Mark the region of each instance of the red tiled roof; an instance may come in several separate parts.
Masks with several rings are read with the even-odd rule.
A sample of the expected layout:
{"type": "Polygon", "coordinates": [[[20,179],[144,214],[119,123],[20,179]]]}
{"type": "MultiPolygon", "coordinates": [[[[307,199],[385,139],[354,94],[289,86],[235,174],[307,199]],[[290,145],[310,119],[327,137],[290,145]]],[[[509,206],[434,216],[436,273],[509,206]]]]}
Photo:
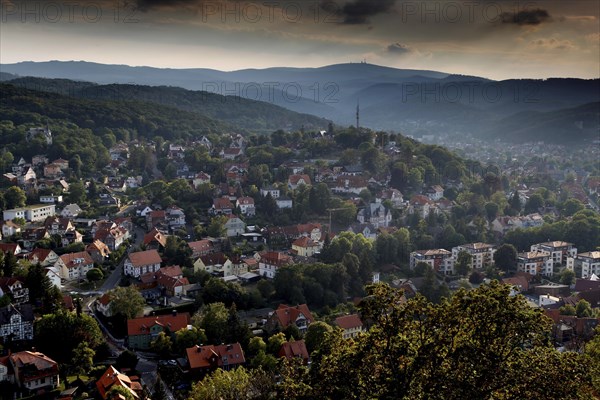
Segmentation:
{"type": "Polygon", "coordinates": [[[117,370],[113,366],[109,366],[108,368],[101,377],[96,383],[96,386],[100,395],[102,399],[106,399],[106,395],[110,388],[114,386],[119,386],[123,387],[131,393],[134,398],[138,398],[139,397],[136,392],[132,390],[132,381],[127,375],[123,374],[117,370]]]}
{"type": "Polygon", "coordinates": [[[58,364],[53,360],[42,353],[38,352],[24,351],[14,353],[9,356],[13,365],[21,371],[21,379],[28,382],[34,380],[49,376],[58,375],[58,364]],[[27,369],[27,374],[22,373],[23,369],[27,369]]]}
{"type": "Polygon", "coordinates": [[[502,283],[520,287],[522,291],[528,291],[529,289],[529,283],[526,277],[522,276],[513,276],[515,277],[506,278],[502,279],[502,283]]]}
{"type": "Polygon", "coordinates": [[[177,265],[171,265],[173,266],[169,266],[161,268],[157,271],[157,275],[164,275],[172,277],[179,277],[183,276],[183,273],[181,267],[177,265]]]}
{"type": "Polygon", "coordinates": [[[93,260],[90,255],[86,250],[82,252],[70,253],[61,255],[60,258],[63,262],[67,268],[77,267],[81,264],[86,265],[93,264],[93,260]],[[75,261],[80,260],[82,261],[79,263],[75,261]]]}
{"type": "Polygon", "coordinates": [[[212,247],[212,242],[206,239],[197,241],[191,242],[189,242],[188,245],[192,250],[194,254],[199,254],[205,252],[209,252],[212,247]]]}
{"type": "Polygon", "coordinates": [[[318,243],[311,239],[311,238],[303,236],[295,240],[292,244],[292,246],[303,247],[303,248],[314,247],[318,247],[318,243]]]}
{"type": "Polygon", "coordinates": [[[165,247],[166,245],[167,239],[165,235],[157,229],[156,228],[152,228],[149,232],[145,234],[143,241],[143,244],[148,245],[154,242],[156,242],[162,246],[165,247]]]}
{"type": "Polygon", "coordinates": [[[175,315],[166,315],[154,316],[131,319],[127,320],[128,336],[143,335],[148,334],[149,328],[157,324],[168,328],[171,332],[175,332],[181,329],[186,328],[189,323],[190,317],[189,313],[183,313],[175,315]]]}
{"type": "Polygon", "coordinates": [[[244,353],[239,343],[235,343],[227,345],[219,345],[215,346],[211,345],[205,346],[196,346],[186,349],[187,358],[191,369],[205,369],[213,367],[220,367],[238,365],[245,363],[244,353]]]}
{"type": "Polygon", "coordinates": [[[292,342],[287,342],[283,343],[279,351],[278,355],[281,357],[285,357],[289,359],[294,358],[300,358],[306,361],[310,358],[306,346],[305,341],[301,339],[302,340],[296,340],[292,342]]]}
{"type": "Polygon", "coordinates": [[[426,196],[422,195],[413,195],[415,196],[411,197],[410,204],[423,206],[423,205],[432,203],[430,199],[426,196]]]}
{"type": "Polygon", "coordinates": [[[234,207],[229,198],[227,197],[223,197],[219,198],[213,199],[213,207],[218,210],[227,209],[233,209],[234,207]]]}
{"type": "Polygon", "coordinates": [[[27,259],[31,261],[33,261],[37,260],[37,262],[44,263],[44,262],[53,251],[53,250],[49,249],[39,248],[35,248],[27,255],[27,259]]]}
{"type": "Polygon", "coordinates": [[[5,252],[3,253],[11,252],[12,254],[16,254],[17,250],[19,247],[19,245],[15,243],[0,243],[0,251],[5,252]]]}
{"type": "Polygon", "coordinates": [[[287,264],[291,262],[291,257],[283,253],[275,251],[267,251],[260,254],[260,262],[271,265],[280,266],[287,264]]]}
{"type": "Polygon", "coordinates": [[[96,251],[100,253],[100,254],[104,256],[110,254],[110,250],[106,244],[99,240],[94,240],[93,242],[86,247],[86,251],[91,252],[96,251]]]}
{"type": "Polygon", "coordinates": [[[254,205],[255,203],[254,199],[251,197],[239,197],[237,200],[237,202],[241,205],[254,205]]]}
{"type": "Polygon", "coordinates": [[[161,264],[162,260],[158,252],[155,249],[143,251],[130,253],[128,257],[132,264],[136,267],[154,264],[161,264]]]}
{"type": "Polygon", "coordinates": [[[189,284],[189,282],[187,278],[178,278],[166,275],[157,275],[157,280],[158,284],[168,289],[174,289],[175,287],[187,285],[189,284]]]}
{"type": "Polygon", "coordinates": [[[200,259],[205,266],[214,265],[223,265],[228,260],[227,256],[224,253],[220,252],[219,253],[215,253],[206,255],[200,257],[200,259]]]}
{"type": "Polygon", "coordinates": [[[106,293],[105,293],[98,299],[99,303],[105,306],[106,306],[110,303],[111,299],[110,294],[106,293]]]}
{"type": "Polygon", "coordinates": [[[303,180],[306,184],[310,185],[311,184],[311,180],[309,176],[305,174],[293,174],[289,176],[288,181],[290,184],[295,185],[301,180],[303,180]]]}
{"type": "Polygon", "coordinates": [[[352,315],[341,316],[335,319],[335,324],[341,328],[344,329],[350,329],[364,326],[362,322],[357,314],[350,314],[352,315]]]}
{"type": "Polygon", "coordinates": [[[280,304],[278,308],[274,312],[273,317],[277,319],[283,330],[293,322],[297,320],[301,313],[307,320],[308,324],[312,323],[314,319],[307,305],[303,304],[295,306],[288,306],[284,304],[280,304]]]}

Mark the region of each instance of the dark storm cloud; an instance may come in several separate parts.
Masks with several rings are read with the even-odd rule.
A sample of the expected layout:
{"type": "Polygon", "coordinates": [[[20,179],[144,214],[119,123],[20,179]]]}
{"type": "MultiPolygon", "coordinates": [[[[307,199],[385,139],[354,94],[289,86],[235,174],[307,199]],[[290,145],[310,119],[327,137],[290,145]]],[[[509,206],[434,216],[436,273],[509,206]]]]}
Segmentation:
{"type": "Polygon", "coordinates": [[[500,15],[502,23],[510,24],[525,25],[538,25],[542,23],[550,20],[550,15],[547,10],[541,9],[537,9],[527,10],[523,10],[515,13],[513,12],[505,12],[500,15]]]}
{"type": "Polygon", "coordinates": [[[404,55],[412,52],[412,49],[408,46],[404,44],[398,43],[397,42],[387,46],[386,51],[391,54],[398,55],[404,55]]]}
{"type": "Polygon", "coordinates": [[[134,5],[135,3],[136,8],[142,11],[147,11],[152,9],[163,8],[171,8],[184,7],[195,6],[202,2],[198,0],[135,0],[134,5]]]}
{"type": "Polygon", "coordinates": [[[369,22],[369,18],[378,14],[389,12],[397,0],[352,0],[343,4],[341,4],[335,1],[326,0],[321,3],[321,7],[327,11],[334,12],[343,18],[342,23],[345,24],[365,24],[369,22]]]}

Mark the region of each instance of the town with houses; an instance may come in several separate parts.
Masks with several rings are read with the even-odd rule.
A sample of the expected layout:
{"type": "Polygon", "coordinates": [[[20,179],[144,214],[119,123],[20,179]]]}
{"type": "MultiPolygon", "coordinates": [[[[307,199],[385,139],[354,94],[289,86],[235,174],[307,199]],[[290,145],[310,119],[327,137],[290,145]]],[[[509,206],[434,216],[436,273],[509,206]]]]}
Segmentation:
{"type": "MultiPolygon", "coordinates": [[[[114,398],[116,391],[124,398],[143,399],[164,390],[166,398],[184,398],[192,383],[217,370],[231,370],[240,366],[269,369],[282,359],[296,359],[309,366],[323,330],[340,329],[345,340],[353,340],[369,328],[358,307],[367,285],[384,283],[402,291],[404,301],[422,295],[435,302],[459,290],[470,290],[495,279],[511,288],[511,296],[524,295],[531,308],[539,308],[551,320],[554,346],[567,352],[591,338],[600,321],[600,246],[597,208],[600,178],[581,166],[564,167],[546,157],[520,159],[516,154],[494,175],[477,163],[458,174],[442,173],[458,161],[438,147],[419,150],[417,142],[388,136],[358,150],[337,140],[330,130],[297,134],[277,132],[269,139],[233,134],[220,139],[207,135],[193,141],[157,142],[141,139],[114,142],[108,150],[110,161],[103,169],[85,174],[76,162],[43,154],[16,157],[3,167],[0,299],[0,386],[15,399],[52,392],[58,399],[114,398]],[[92,348],[91,339],[51,329],[70,329],[58,323],[81,313],[101,336],[92,348]],[[81,341],[65,344],[74,357],[55,352],[48,340],[60,340],[63,334],[81,341]],[[332,151],[308,158],[301,149],[310,142],[332,151]],[[269,143],[282,154],[269,153],[269,143]]],[[[50,127],[32,127],[26,140],[41,139],[52,146],[50,127]]]]}

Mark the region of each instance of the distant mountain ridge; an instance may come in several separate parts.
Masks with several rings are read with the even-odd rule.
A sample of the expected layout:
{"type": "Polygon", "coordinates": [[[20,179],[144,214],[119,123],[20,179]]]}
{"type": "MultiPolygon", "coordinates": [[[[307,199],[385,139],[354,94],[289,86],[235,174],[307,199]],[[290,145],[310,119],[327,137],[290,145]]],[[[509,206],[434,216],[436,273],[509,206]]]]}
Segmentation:
{"type": "MultiPolygon", "coordinates": [[[[356,105],[360,106],[360,124],[374,129],[399,131],[416,136],[423,134],[488,136],[491,131],[510,141],[536,141],[551,137],[558,142],[595,139],[597,135],[593,122],[596,114],[591,105],[591,125],[589,129],[574,130],[568,139],[546,134],[544,124],[527,124],[516,134],[502,131],[510,120],[522,121],[522,112],[533,117],[551,112],[568,120],[555,122],[561,126],[571,126],[572,113],[562,111],[600,102],[600,79],[559,78],[542,80],[522,79],[495,81],[479,77],[450,74],[436,71],[406,70],[361,63],[332,65],[316,68],[283,68],[249,69],[227,72],[208,69],[165,69],[79,62],[50,61],[42,63],[30,62],[0,65],[1,71],[22,76],[32,76],[85,80],[102,84],[129,84],[136,98],[153,95],[148,88],[134,90],[132,85],[167,86],[225,94],[230,94],[271,103],[299,113],[310,114],[345,125],[355,124],[356,105]]],[[[165,89],[171,106],[189,110],[196,101],[173,88],[165,89]]]]}

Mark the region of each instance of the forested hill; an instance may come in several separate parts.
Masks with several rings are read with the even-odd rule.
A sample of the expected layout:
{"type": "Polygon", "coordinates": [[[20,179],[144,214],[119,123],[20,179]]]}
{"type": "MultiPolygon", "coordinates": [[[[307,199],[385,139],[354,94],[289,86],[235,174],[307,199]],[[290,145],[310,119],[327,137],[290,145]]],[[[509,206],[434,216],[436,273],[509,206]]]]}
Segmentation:
{"type": "Polygon", "coordinates": [[[583,140],[597,139],[600,128],[600,102],[594,102],[577,107],[550,112],[528,111],[522,112],[500,120],[486,132],[486,136],[493,138],[502,138],[506,140],[516,142],[529,139],[566,144],[575,142],[579,143],[583,140]]]}
{"type": "Polygon", "coordinates": [[[26,89],[4,83],[0,85],[0,90],[3,94],[0,99],[0,120],[11,120],[16,125],[27,123],[44,124],[49,120],[72,122],[81,128],[89,128],[95,132],[103,128],[136,131],[139,136],[151,139],[155,136],[160,136],[168,140],[190,138],[208,134],[224,132],[230,130],[232,126],[205,116],[169,107],[137,101],[119,101],[78,99],[59,94],[26,89]]]}
{"type": "MultiPolygon", "coordinates": [[[[278,129],[288,129],[297,130],[303,127],[310,129],[322,129],[327,127],[328,121],[324,119],[307,114],[301,114],[267,102],[251,100],[236,96],[225,96],[204,91],[193,91],[177,87],[163,86],[150,86],[126,84],[118,84],[100,85],[89,82],[63,79],[50,79],[30,77],[11,79],[10,84],[28,89],[58,93],[70,97],[93,100],[122,101],[138,101],[162,105],[205,116],[225,122],[248,131],[259,133],[269,133],[278,129]]],[[[247,87],[245,91],[258,90],[268,90],[247,87]]]]}

